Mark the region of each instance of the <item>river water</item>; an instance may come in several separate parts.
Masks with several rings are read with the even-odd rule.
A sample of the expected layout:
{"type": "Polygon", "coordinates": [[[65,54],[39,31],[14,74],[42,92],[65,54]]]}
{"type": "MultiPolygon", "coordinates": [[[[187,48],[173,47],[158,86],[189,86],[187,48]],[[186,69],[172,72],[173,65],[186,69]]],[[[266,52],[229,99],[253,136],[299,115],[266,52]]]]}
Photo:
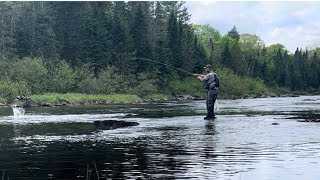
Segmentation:
{"type": "Polygon", "coordinates": [[[318,180],[320,176],[320,123],[308,122],[299,122],[309,117],[320,120],[320,96],[302,96],[300,97],[265,98],[256,99],[219,100],[220,109],[215,120],[203,120],[205,113],[205,101],[176,101],[150,104],[128,105],[102,105],[59,107],[43,107],[25,109],[25,116],[14,117],[10,108],[0,108],[0,180],[13,179],[92,179],[219,179],[272,180],[277,179],[318,180]],[[137,126],[105,130],[95,128],[93,121],[116,120],[138,122],[137,126]]]}

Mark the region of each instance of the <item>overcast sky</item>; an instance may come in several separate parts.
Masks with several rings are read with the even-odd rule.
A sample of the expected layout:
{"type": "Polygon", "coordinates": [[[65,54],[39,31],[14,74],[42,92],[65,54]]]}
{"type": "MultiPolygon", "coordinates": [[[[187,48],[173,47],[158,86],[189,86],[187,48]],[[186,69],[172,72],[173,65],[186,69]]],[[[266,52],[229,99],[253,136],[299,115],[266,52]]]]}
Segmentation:
{"type": "Polygon", "coordinates": [[[187,6],[188,12],[192,15],[191,22],[197,24],[208,24],[219,31],[223,36],[235,25],[239,33],[249,33],[259,35],[266,45],[268,45],[279,43],[284,45],[289,51],[293,53],[297,47],[305,49],[307,47],[320,46],[320,2],[314,1],[305,2],[301,1],[284,1],[280,2],[272,1],[215,1],[187,1],[185,5],[187,6]]]}

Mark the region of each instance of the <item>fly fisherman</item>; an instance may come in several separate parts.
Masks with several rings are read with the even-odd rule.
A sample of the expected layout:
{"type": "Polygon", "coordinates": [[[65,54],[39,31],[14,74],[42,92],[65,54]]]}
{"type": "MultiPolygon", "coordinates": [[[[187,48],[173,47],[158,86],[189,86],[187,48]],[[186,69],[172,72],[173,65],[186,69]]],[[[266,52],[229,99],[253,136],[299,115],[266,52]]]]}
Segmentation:
{"type": "Polygon", "coordinates": [[[206,75],[198,74],[193,74],[194,77],[203,82],[204,82],[204,87],[207,91],[208,92],[206,104],[207,108],[207,113],[206,117],[203,118],[205,119],[211,119],[215,118],[214,108],[214,104],[217,98],[218,92],[219,83],[219,79],[216,74],[216,73],[213,72],[213,69],[211,65],[209,64],[204,67],[204,69],[207,73],[206,75]]]}

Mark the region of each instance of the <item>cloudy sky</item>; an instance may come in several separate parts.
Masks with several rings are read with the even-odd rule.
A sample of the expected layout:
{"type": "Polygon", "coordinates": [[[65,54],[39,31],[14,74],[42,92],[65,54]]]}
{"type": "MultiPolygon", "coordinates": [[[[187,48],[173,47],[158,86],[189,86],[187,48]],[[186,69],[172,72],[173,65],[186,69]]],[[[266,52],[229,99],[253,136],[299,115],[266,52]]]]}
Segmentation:
{"type": "Polygon", "coordinates": [[[198,24],[208,24],[219,31],[223,36],[235,25],[239,33],[249,33],[259,35],[266,45],[269,45],[279,43],[284,45],[290,52],[294,52],[297,47],[305,49],[307,47],[320,46],[320,2],[314,1],[305,2],[301,1],[282,1],[280,2],[272,1],[195,1],[187,1],[186,4],[188,11],[192,16],[191,22],[198,24]]]}

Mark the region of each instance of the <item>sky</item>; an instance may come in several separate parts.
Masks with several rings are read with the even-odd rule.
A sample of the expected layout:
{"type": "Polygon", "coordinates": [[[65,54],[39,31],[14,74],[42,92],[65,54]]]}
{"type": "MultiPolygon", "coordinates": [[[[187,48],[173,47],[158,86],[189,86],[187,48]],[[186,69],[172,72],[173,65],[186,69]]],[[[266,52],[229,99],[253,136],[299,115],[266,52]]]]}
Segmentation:
{"type": "Polygon", "coordinates": [[[279,1],[281,2],[273,1],[186,1],[185,5],[191,15],[191,23],[200,24],[207,24],[219,31],[221,35],[225,35],[229,31],[235,26],[240,34],[245,33],[255,34],[261,38],[267,46],[279,43],[283,45],[293,54],[297,47],[304,49],[308,48],[309,49],[316,46],[320,46],[320,1],[279,1]]]}

